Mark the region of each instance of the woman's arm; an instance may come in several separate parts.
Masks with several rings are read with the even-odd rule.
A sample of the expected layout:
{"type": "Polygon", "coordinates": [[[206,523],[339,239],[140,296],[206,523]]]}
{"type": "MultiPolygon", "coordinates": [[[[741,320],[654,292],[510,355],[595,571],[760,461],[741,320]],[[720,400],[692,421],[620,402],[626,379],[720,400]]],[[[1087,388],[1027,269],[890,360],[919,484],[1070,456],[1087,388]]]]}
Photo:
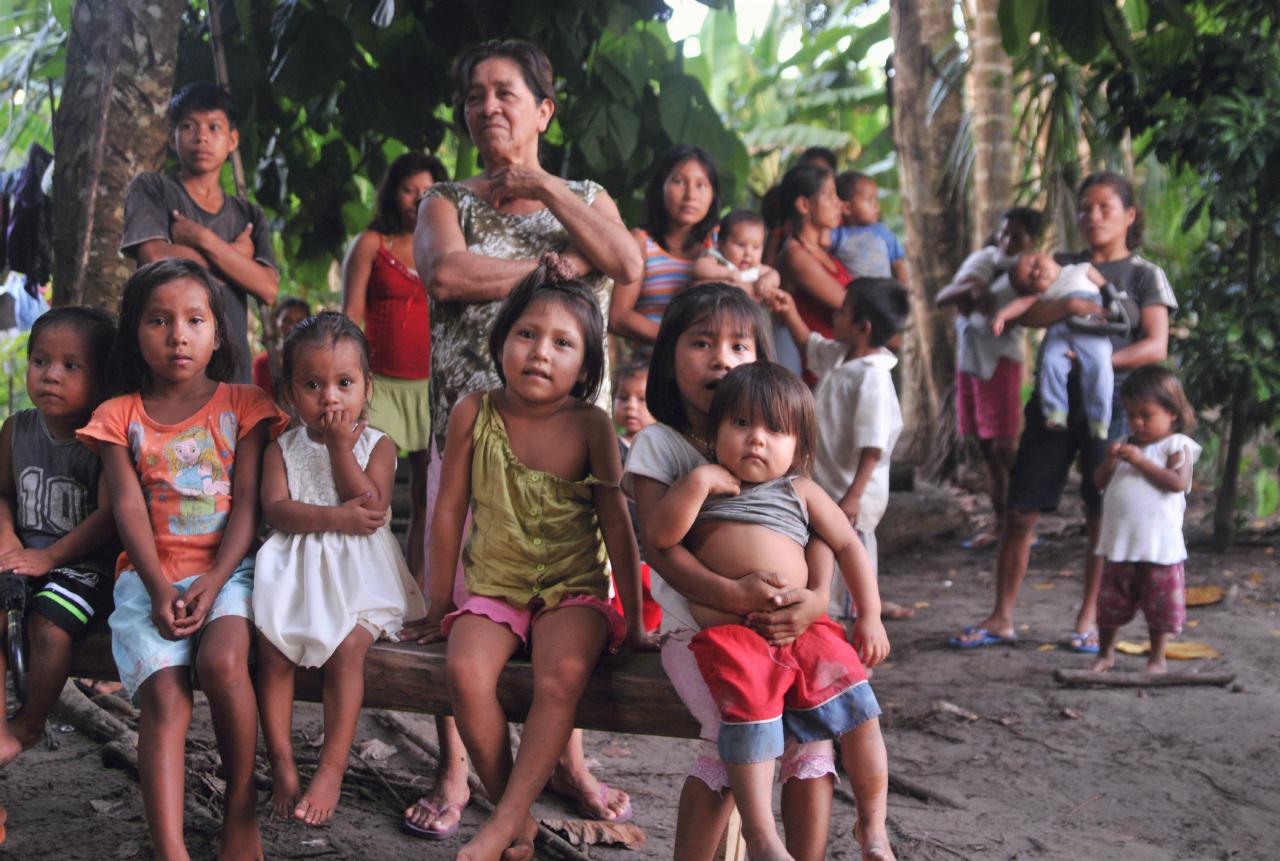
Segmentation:
{"type": "Polygon", "coordinates": [[[544,204],[564,227],[569,235],[571,244],[591,265],[616,282],[637,281],[643,277],[643,255],[637,250],[613,200],[602,188],[589,205],[563,180],[538,167],[512,164],[496,168],[489,172],[489,198],[495,208],[513,199],[534,199],[544,204]]]}
{"type": "Polygon", "coordinates": [[[704,253],[695,260],[691,269],[692,283],[713,282],[729,283],[742,286],[739,282],[739,269],[721,262],[709,253],[704,253]]]}
{"type": "Polygon", "coordinates": [[[315,505],[290,499],[283,454],[278,444],[268,445],[264,454],[261,490],[261,499],[264,518],[269,525],[283,532],[294,534],[308,534],[328,532],[362,535],[372,534],[385,522],[385,513],[364,507],[365,497],[361,496],[347,500],[338,506],[315,505]]]}
{"type": "Polygon", "coordinates": [[[1137,341],[1113,352],[1112,357],[1112,366],[1118,369],[1131,368],[1164,361],[1168,356],[1169,307],[1159,304],[1145,305],[1141,310],[1141,329],[1142,337],[1137,341]]]}
{"type": "Polygon", "coordinates": [[[359,236],[351,246],[344,262],[342,271],[343,313],[363,329],[365,319],[368,284],[376,254],[382,238],[373,231],[366,231],[359,236]]]}
{"type": "MultiPolygon", "coordinates": [[[[609,309],[609,332],[619,334],[629,339],[646,343],[654,343],[659,325],[634,309],[641,293],[645,273],[642,265],[641,276],[635,280],[615,282],[609,309]]],[[[637,229],[633,234],[633,242],[641,252],[645,246],[645,235],[637,229]]]]}
{"type": "Polygon", "coordinates": [[[593,496],[597,517],[608,554],[627,625],[627,642],[629,646],[638,646],[645,638],[642,603],[642,589],[638,548],[625,498],[618,484],[622,469],[614,428],[608,414],[593,406],[587,432],[590,472],[601,480],[602,484],[593,486],[593,496]]]}
{"type": "Polygon", "coordinates": [[[503,299],[519,281],[535,268],[539,261],[532,259],[506,260],[469,252],[458,221],[458,213],[453,203],[438,196],[425,197],[419,207],[418,221],[413,240],[414,262],[431,298],[440,301],[483,302],[503,299]]]}
{"type": "Polygon", "coordinates": [[[846,288],[824,269],[813,253],[798,247],[798,239],[786,245],[777,266],[785,288],[794,294],[798,289],[834,311],[839,310],[844,300],[846,288]]]}

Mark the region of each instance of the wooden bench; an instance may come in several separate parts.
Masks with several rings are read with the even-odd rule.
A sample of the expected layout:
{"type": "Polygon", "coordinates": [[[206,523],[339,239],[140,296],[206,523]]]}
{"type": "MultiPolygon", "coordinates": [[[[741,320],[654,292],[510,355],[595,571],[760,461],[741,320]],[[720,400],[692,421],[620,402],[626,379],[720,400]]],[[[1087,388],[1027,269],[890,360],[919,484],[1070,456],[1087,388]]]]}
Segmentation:
{"type": "MultiPolygon", "coordinates": [[[[585,729],[689,739],[699,738],[699,726],[679,699],[666,676],[656,653],[601,656],[578,708],[576,726],[585,729]]],[[[379,642],[371,648],[365,665],[365,707],[437,715],[452,714],[445,679],[445,644],[427,645],[379,642]]],[[[533,674],[528,660],[511,660],[501,675],[498,688],[499,700],[511,722],[522,723],[527,715],[533,692],[533,674]]],[[[82,639],[73,653],[71,677],[116,680],[117,672],[111,653],[109,632],[99,630],[82,639]]],[[[322,680],[320,669],[299,669],[295,698],[310,702],[321,702],[322,680]]]]}

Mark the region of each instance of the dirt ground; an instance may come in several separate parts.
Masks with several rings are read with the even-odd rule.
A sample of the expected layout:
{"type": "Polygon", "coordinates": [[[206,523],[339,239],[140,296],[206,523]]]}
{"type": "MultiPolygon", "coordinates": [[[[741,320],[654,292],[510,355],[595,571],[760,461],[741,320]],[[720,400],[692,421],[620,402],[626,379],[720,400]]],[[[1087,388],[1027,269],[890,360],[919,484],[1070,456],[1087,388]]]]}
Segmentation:
{"type": "MultiPolygon", "coordinates": [[[[990,606],[995,553],[962,551],[953,536],[881,560],[886,597],[920,606],[914,621],[890,623],[894,653],[872,682],[882,705],[892,771],[957,803],[957,808],[896,793],[890,794],[890,825],[899,859],[1274,859],[1280,842],[1280,664],[1280,578],[1275,551],[1280,533],[1254,533],[1228,555],[1211,554],[1192,525],[1188,584],[1235,587],[1224,604],[1193,609],[1183,639],[1207,642],[1222,658],[1173,664],[1178,672],[1230,671],[1239,675],[1233,688],[1066,689],[1053,681],[1054,669],[1083,667],[1088,660],[1060,647],[1072,623],[1081,581],[1082,531],[1071,511],[1045,520],[1020,602],[1019,645],[958,652],[945,647],[946,636],[984,616],[990,606]]],[[[104,767],[99,745],[54,721],[55,750],[42,745],[0,773],[0,799],[8,808],[8,842],[0,851],[9,858],[124,859],[149,857],[138,785],[127,773],[104,767]]],[[[460,842],[428,843],[398,832],[400,803],[427,786],[428,762],[401,739],[366,718],[360,736],[396,746],[394,754],[374,766],[391,777],[390,789],[370,777],[349,778],[337,821],[322,830],[271,822],[264,802],[262,822],[267,855],[274,858],[450,858],[460,842]]],[[[601,777],[629,791],[648,842],[638,851],[594,847],[590,855],[609,860],[670,857],[679,785],[691,759],[688,742],[590,732],[586,746],[601,777]]],[[[188,824],[193,858],[212,857],[217,829],[209,811],[217,780],[194,775],[188,785],[188,824]]],[[[858,858],[850,833],[853,805],[836,795],[829,858],[858,858]]],[[[295,725],[300,743],[320,733],[319,707],[301,705],[295,725]]],[[[206,711],[192,733],[193,748],[213,747],[206,711]]],[[[534,812],[552,818],[573,815],[547,796],[534,812]]],[[[475,806],[467,810],[461,836],[471,834],[483,816],[475,806]]],[[[1142,669],[1143,658],[1120,656],[1121,669],[1142,669]]],[[[1138,622],[1125,631],[1128,639],[1143,640],[1145,632],[1138,622]]],[[[430,719],[413,718],[426,734],[434,735],[430,719]]]]}

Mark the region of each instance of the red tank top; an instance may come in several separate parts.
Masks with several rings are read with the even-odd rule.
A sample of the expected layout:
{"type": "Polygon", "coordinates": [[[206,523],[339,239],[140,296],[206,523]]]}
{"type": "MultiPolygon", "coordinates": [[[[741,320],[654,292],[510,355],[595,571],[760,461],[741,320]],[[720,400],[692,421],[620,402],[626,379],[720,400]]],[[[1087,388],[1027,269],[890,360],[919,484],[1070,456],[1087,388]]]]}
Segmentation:
{"type": "Polygon", "coordinates": [[[393,256],[385,245],[380,245],[373,262],[366,293],[365,333],[369,343],[371,368],[374,373],[402,379],[418,380],[429,378],[430,341],[428,301],[424,284],[418,276],[393,256]]]}
{"type": "MultiPolygon", "coordinates": [[[[830,338],[833,333],[833,311],[804,290],[792,291],[797,310],[802,319],[810,329],[830,338]]],[[[853,278],[838,258],[825,251],[815,252],[794,239],[789,239],[788,244],[813,255],[832,278],[846,288],[853,278]]]]}

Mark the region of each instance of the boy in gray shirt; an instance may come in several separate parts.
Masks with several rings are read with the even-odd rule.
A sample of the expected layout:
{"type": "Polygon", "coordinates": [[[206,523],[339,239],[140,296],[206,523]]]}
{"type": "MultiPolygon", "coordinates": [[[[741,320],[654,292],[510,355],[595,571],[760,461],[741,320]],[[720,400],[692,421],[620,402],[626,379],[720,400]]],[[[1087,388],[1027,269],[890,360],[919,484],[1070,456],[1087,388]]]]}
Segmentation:
{"type": "Polygon", "coordinates": [[[181,166],[176,176],[147,171],[134,178],[127,191],[121,250],[142,265],[166,257],[185,257],[209,268],[220,288],[229,328],[227,336],[236,358],[235,382],[251,382],[247,319],[247,299],[250,294],[270,306],[277,298],[279,278],[266,219],[260,207],[240,197],[225,195],[221,185],[222,167],[238,143],[234,106],[225,91],[207,82],[191,84],[174,95],[167,112],[172,131],[171,145],[181,166]]]}
{"type": "MultiPolygon", "coordinates": [[[[114,322],[100,310],[82,307],[65,307],[50,311],[35,320],[28,343],[27,392],[36,406],[13,414],[0,429],[0,593],[7,609],[19,609],[17,631],[12,624],[7,635],[21,644],[23,627],[28,627],[29,648],[18,653],[24,662],[30,656],[25,702],[12,718],[5,721],[5,688],[0,682],[0,765],[6,764],[41,738],[45,721],[66,680],[73,641],[83,635],[93,620],[105,617],[111,610],[116,531],[98,458],[75,438],[74,431],[84,425],[104,395],[102,377],[115,332],[114,322]]],[[[0,678],[7,668],[7,655],[0,653],[0,678]]],[[[20,673],[15,673],[15,687],[21,695],[20,673]]]]}

